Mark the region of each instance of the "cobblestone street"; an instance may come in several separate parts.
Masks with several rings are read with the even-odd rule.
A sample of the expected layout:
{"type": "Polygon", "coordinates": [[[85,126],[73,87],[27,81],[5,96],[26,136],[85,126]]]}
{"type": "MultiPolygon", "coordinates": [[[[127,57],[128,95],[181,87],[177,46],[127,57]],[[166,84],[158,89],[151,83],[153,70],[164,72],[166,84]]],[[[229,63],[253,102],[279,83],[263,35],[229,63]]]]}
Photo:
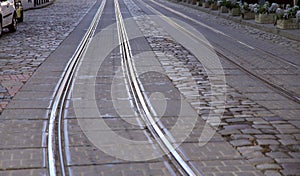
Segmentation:
{"type": "Polygon", "coordinates": [[[48,136],[51,131],[50,116],[55,97],[59,89],[57,82],[63,79],[71,56],[75,56],[84,35],[96,11],[100,12],[99,23],[88,43],[80,55],[81,59],[75,72],[70,91],[66,95],[66,102],[58,106],[66,106],[62,111],[63,116],[61,124],[63,149],[60,154],[55,147],[55,175],[60,175],[64,172],[70,175],[189,175],[173,161],[172,153],[161,157],[154,157],[166,152],[169,144],[161,147],[162,140],[156,143],[156,137],[151,136],[151,128],[144,116],[152,114],[162,133],[196,175],[238,175],[295,176],[300,175],[300,95],[299,68],[300,42],[228,19],[186,3],[162,0],[71,0],[57,0],[52,4],[40,9],[26,10],[24,22],[19,23],[17,32],[13,33],[4,32],[0,39],[0,142],[0,175],[50,175],[51,162],[49,144],[58,145],[60,139],[55,137],[53,144],[48,136]],[[125,56],[131,56],[139,88],[135,88],[132,74],[126,68],[131,66],[124,60],[125,56]],[[128,141],[121,144],[111,140],[115,134],[128,141]],[[139,94],[139,89],[149,109],[149,114],[144,108],[143,101],[136,98],[139,94]],[[124,49],[122,40],[128,36],[129,50],[124,49]],[[124,18],[117,16],[118,6],[124,18]],[[148,153],[151,152],[144,161],[138,160],[148,153]],[[58,155],[63,155],[64,164],[58,159],[58,155]],[[128,29],[122,32],[122,24],[128,29]],[[185,134],[187,129],[191,130],[189,134],[185,134]],[[109,152],[120,154],[113,155],[109,152]],[[94,106],[98,108],[96,113],[94,106]]]}
{"type": "Polygon", "coordinates": [[[13,33],[6,33],[1,37],[0,48],[0,114],[3,108],[5,108],[7,104],[30,77],[34,72],[43,62],[75,28],[87,12],[95,2],[95,0],[87,0],[83,1],[79,0],[70,1],[66,0],[64,1],[59,1],[55,3],[48,8],[38,9],[25,12],[25,22],[19,23],[17,32],[13,33]]]}

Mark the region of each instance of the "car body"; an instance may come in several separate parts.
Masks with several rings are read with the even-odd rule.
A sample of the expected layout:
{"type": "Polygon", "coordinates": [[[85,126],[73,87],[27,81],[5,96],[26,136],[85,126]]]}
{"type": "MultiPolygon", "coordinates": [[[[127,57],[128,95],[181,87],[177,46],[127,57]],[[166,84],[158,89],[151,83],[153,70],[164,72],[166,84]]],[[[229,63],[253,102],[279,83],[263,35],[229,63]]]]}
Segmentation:
{"type": "Polygon", "coordinates": [[[19,22],[23,22],[24,14],[23,15],[24,11],[23,13],[23,8],[21,0],[15,0],[15,5],[16,13],[17,17],[16,17],[18,21],[19,22]]]}
{"type": "Polygon", "coordinates": [[[15,32],[17,29],[17,17],[16,13],[15,4],[14,0],[0,0],[0,37],[2,34],[3,28],[8,28],[11,32],[15,32]]]}

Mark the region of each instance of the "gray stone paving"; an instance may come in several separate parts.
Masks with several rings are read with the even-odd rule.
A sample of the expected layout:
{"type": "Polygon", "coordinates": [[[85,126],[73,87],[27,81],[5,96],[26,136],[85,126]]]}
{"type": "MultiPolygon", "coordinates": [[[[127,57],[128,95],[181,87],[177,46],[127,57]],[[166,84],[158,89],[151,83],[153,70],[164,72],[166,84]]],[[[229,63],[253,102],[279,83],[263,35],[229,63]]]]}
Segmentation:
{"type": "MultiPolygon", "coordinates": [[[[234,88],[228,85],[226,99],[226,108],[222,118],[222,122],[218,129],[219,133],[235,147],[237,151],[258,169],[262,171],[266,175],[271,175],[282,174],[287,175],[292,174],[297,175],[299,171],[299,167],[294,167],[298,161],[297,156],[299,141],[295,138],[300,132],[299,128],[295,126],[293,122],[298,122],[296,114],[290,123],[284,115],[282,118],[263,106],[261,106],[259,101],[253,101],[234,88]],[[289,173],[286,172],[286,166],[289,166],[289,173]],[[283,157],[289,159],[279,159],[283,157]]],[[[199,68],[204,68],[201,64],[194,61],[192,56],[182,48],[173,46],[179,45],[174,43],[166,33],[164,33],[162,28],[156,25],[148,19],[146,20],[142,17],[137,17],[139,26],[146,36],[149,34],[148,41],[153,48],[157,55],[160,55],[159,51],[163,52],[167,55],[172,55],[176,57],[158,57],[167,74],[179,90],[191,103],[194,108],[198,110],[199,114],[205,119],[205,105],[210,109],[219,108],[213,106],[203,99],[207,104],[200,104],[193,98],[189,98],[189,94],[192,97],[198,93],[190,94],[192,90],[189,88],[194,84],[181,76],[187,71],[187,75],[191,73],[196,80],[199,76],[205,75],[204,71],[199,73],[199,68]],[[163,36],[160,38],[155,38],[152,34],[163,36]],[[144,22],[149,20],[149,24],[144,22]]],[[[202,81],[199,85],[198,91],[204,93],[211,88],[207,85],[202,81]]],[[[272,108],[267,103],[272,105],[276,109],[278,101],[264,101],[266,107],[272,108]]],[[[298,47],[300,43],[284,39],[281,43],[287,42],[293,46],[298,47]]],[[[290,105],[285,103],[286,107],[294,109],[300,107],[293,103],[290,105]]],[[[244,84],[240,76],[239,77],[238,85],[244,84]]],[[[208,14],[200,14],[210,19],[211,18],[208,14]]],[[[285,109],[280,104],[277,109],[285,109]]],[[[275,41],[280,37],[275,37],[271,39],[275,41]]],[[[133,12],[139,12],[139,9],[134,9],[133,12]]],[[[248,30],[248,27],[237,26],[248,30]]],[[[283,97],[277,95],[281,100],[283,97]]],[[[265,34],[269,36],[274,34],[265,34]]],[[[221,20],[213,18],[213,20],[221,20]]],[[[266,91],[266,88],[261,89],[266,91]]],[[[138,13],[136,15],[142,15],[138,13]]],[[[258,84],[260,88],[262,86],[258,84]]],[[[259,96],[256,94],[253,96],[259,96]]],[[[193,156],[197,156],[195,153],[193,156]]]]}
{"type": "MultiPolygon", "coordinates": [[[[57,0],[54,4],[46,8],[30,11],[26,11],[24,22],[19,24],[19,29],[14,33],[4,33],[0,40],[0,115],[0,175],[47,175],[46,150],[46,138],[47,134],[46,129],[49,103],[52,97],[54,85],[59,77],[58,73],[46,75],[41,73],[41,77],[35,76],[35,78],[31,77],[36,71],[39,67],[48,57],[75,28],[86,13],[96,0],[88,0],[84,1],[78,0],[57,0]],[[23,91],[19,95],[15,96],[22,87],[23,91]],[[23,85],[31,78],[30,84],[23,85]],[[35,103],[30,103],[32,99],[35,103]],[[15,100],[11,101],[14,96],[15,100]]],[[[64,64],[59,64],[57,68],[62,68],[64,64]]]]}
{"type": "MultiPolygon", "coordinates": [[[[263,78],[291,92],[298,97],[300,96],[298,79],[299,75],[299,67],[300,63],[298,58],[299,54],[300,42],[291,40],[278,35],[272,34],[247,26],[236,23],[232,21],[221,18],[193,9],[172,3],[167,3],[172,7],[182,9],[197,18],[202,19],[211,19],[206,22],[210,25],[215,27],[220,30],[224,30],[233,37],[243,41],[251,46],[255,42],[254,46],[258,48],[267,51],[267,53],[256,50],[244,50],[233,46],[229,46],[223,41],[219,39],[217,43],[213,44],[217,49],[225,53],[225,55],[229,57],[240,65],[263,78]],[[294,64],[289,64],[282,60],[286,60],[294,64]]],[[[166,0],[161,2],[167,2],[166,0]]]]}
{"type": "Polygon", "coordinates": [[[74,1],[62,0],[58,0],[48,8],[38,9],[30,11],[27,11],[23,14],[25,15],[24,22],[18,24],[18,30],[14,33],[4,33],[0,40],[0,83],[1,87],[0,96],[0,114],[3,108],[7,107],[7,104],[18,91],[31,76],[40,65],[59,45],[73,30],[76,27],[87,11],[95,2],[95,0],[90,0],[82,1],[78,0],[74,1]]]}
{"type": "MultiPolygon", "coordinates": [[[[204,100],[210,96],[213,96],[208,92],[211,88],[209,82],[205,77],[206,75],[204,71],[198,72],[203,68],[201,64],[198,64],[197,77],[191,73],[191,68],[196,68],[192,66],[197,62],[194,57],[179,44],[173,41],[169,35],[165,33],[163,29],[155,24],[151,19],[143,16],[143,12],[130,1],[125,1],[127,5],[136,19],[138,25],[143,32],[166,72],[169,77],[178,89],[194,107],[201,116],[202,114],[205,119],[205,113],[213,107],[207,106],[208,103],[214,104],[217,108],[223,102],[215,102],[201,101],[201,97],[204,100]],[[192,86],[194,82],[190,79],[191,75],[194,79],[199,80],[199,88],[192,86]],[[199,98],[201,102],[205,102],[205,104],[199,104],[199,98]],[[203,91],[199,95],[199,89],[203,91]],[[179,55],[181,57],[175,57],[179,55]],[[190,61],[191,59],[191,63],[187,63],[190,61]],[[161,37],[154,37],[159,36],[161,37]]],[[[236,166],[240,169],[235,170],[231,167],[225,166],[221,164],[220,168],[223,168],[223,172],[216,168],[216,165],[211,167],[204,175],[233,174],[245,174],[249,171],[250,176],[251,175],[261,174],[255,171],[249,164],[242,159],[239,153],[231,148],[230,144],[219,139],[217,141],[214,136],[211,142],[202,147],[199,146],[197,140],[193,142],[190,139],[186,140],[192,143],[184,143],[180,146],[186,154],[191,162],[198,161],[208,162],[210,160],[215,160],[219,159],[224,160],[237,159],[241,159],[242,166],[236,166]],[[248,164],[250,170],[245,169],[248,164]],[[239,170],[242,173],[238,173],[239,170]]],[[[199,167],[200,170],[206,172],[205,168],[199,167]]],[[[199,131],[200,124],[196,125],[199,131]]],[[[216,114],[219,111],[215,111],[216,114]]],[[[199,138],[199,132],[197,136],[199,138]]],[[[166,122],[162,119],[164,123],[166,122]]]]}
{"type": "MultiPolygon", "coordinates": [[[[201,118],[198,122],[198,129],[194,130],[182,147],[192,156],[191,161],[203,171],[205,175],[253,175],[260,175],[259,169],[266,175],[299,175],[300,155],[300,136],[297,106],[286,104],[288,108],[293,107],[290,111],[280,105],[276,104],[277,100],[285,99],[263,86],[245,84],[240,80],[249,79],[245,76],[239,76],[240,72],[228,63],[224,63],[226,67],[225,73],[229,75],[238,75],[231,79],[237,82],[226,85],[227,95],[225,112],[220,127],[215,127],[219,132],[211,141],[208,146],[199,149],[197,145],[203,123],[201,118]],[[274,101],[255,101],[264,99],[265,93],[271,94],[274,101]],[[243,87],[243,91],[247,91],[246,96],[237,86],[243,87]],[[215,148],[217,152],[211,151],[211,148],[215,148]],[[285,111],[292,112],[288,116],[285,111]]],[[[48,9],[43,9],[27,12],[25,22],[20,24],[19,31],[13,34],[7,33],[0,38],[0,100],[0,112],[6,107],[9,101],[29,78],[38,67],[58,46],[69,34],[78,23],[84,12],[77,10],[84,5],[85,12],[95,1],[72,1],[72,6],[69,1],[58,0],[55,4],[48,9]],[[67,16],[71,12],[72,16],[67,16]]],[[[222,102],[212,102],[209,81],[201,63],[190,53],[172,39],[163,29],[147,18],[137,17],[137,23],[146,36],[149,43],[155,51],[156,55],[170,79],[205,121],[210,110],[217,114],[221,113],[220,109],[222,102]],[[191,77],[198,82],[197,87],[192,87],[195,81],[191,81],[191,77]]],[[[35,148],[42,144],[41,137],[36,135],[35,131],[27,130],[31,128],[43,132],[42,125],[47,114],[44,110],[37,112],[35,116],[29,113],[33,109],[14,109],[13,107],[21,107],[25,103],[28,108],[35,108],[35,105],[26,104],[27,95],[23,92],[15,97],[18,101],[16,105],[11,103],[1,117],[5,119],[31,119],[30,123],[21,121],[9,121],[1,122],[0,135],[1,139],[10,139],[0,145],[0,175],[46,175],[45,166],[41,159],[43,148],[35,148]],[[14,116],[5,116],[9,112],[14,112],[14,116]],[[21,145],[14,143],[22,141],[21,145]],[[16,125],[17,129],[11,130],[16,125]],[[12,138],[17,134],[23,134],[12,138]],[[19,150],[20,146],[23,150],[19,150]]],[[[109,165],[98,165],[87,167],[73,166],[73,175],[79,174],[92,175],[97,172],[103,175],[145,175],[151,173],[155,175],[168,175],[169,171],[164,168],[165,164],[160,161],[148,164],[117,165],[113,170],[109,165]]],[[[285,48],[289,46],[291,50],[299,49],[299,44],[281,37],[223,20],[216,19],[206,14],[201,14],[202,17],[208,18],[217,23],[237,29],[242,33],[249,34],[256,38],[269,41],[285,48]]],[[[69,165],[81,163],[85,160],[94,161],[103,155],[88,156],[87,150],[93,150],[83,134],[71,134],[72,152],[77,153],[69,165]]],[[[142,15],[141,11],[129,1],[125,1],[134,15],[142,15]]],[[[113,129],[122,129],[122,125],[112,120],[110,124],[113,129]]],[[[165,121],[167,128],[172,125],[173,117],[167,117],[161,121],[165,121]]],[[[116,160],[108,157],[103,159],[109,163],[116,160]]],[[[70,128],[76,128],[75,122],[70,119],[71,124],[70,128]]],[[[25,89],[29,90],[35,85],[26,85],[25,89]]],[[[281,73],[291,73],[286,70],[277,70],[281,73]]],[[[47,109],[47,103],[41,107],[47,109]]]]}

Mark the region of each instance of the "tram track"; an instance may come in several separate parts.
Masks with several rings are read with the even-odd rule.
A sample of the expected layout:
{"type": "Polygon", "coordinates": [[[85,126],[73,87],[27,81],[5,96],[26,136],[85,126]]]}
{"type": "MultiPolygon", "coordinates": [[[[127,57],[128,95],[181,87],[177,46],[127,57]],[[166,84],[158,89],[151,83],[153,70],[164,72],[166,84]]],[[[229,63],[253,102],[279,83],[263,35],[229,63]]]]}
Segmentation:
{"type": "Polygon", "coordinates": [[[125,26],[122,15],[120,11],[118,0],[115,0],[115,7],[118,30],[119,35],[120,45],[122,56],[123,61],[127,75],[128,82],[130,83],[130,88],[134,98],[137,107],[141,116],[145,123],[147,128],[152,136],[159,145],[162,150],[168,159],[170,163],[174,164],[174,169],[176,169],[175,173],[179,173],[181,175],[187,175],[191,176],[196,175],[202,175],[187,162],[180,150],[176,150],[175,148],[168,139],[165,135],[160,124],[156,123],[156,122],[153,116],[154,113],[152,108],[147,104],[146,97],[144,97],[140,83],[137,77],[137,73],[136,73],[132,59],[131,47],[128,39],[125,26]]]}
{"type": "MultiPolygon", "coordinates": [[[[300,103],[300,97],[298,96],[293,92],[272,82],[261,76],[256,73],[249,68],[240,64],[240,63],[229,57],[224,54],[224,52],[217,48],[213,47],[205,41],[186,29],[181,26],[176,22],[172,20],[168,17],[153,7],[143,1],[138,1],[140,2],[154,13],[159,15],[162,19],[188,36],[193,38],[203,45],[208,49],[214,52],[220,57],[226,60],[235,66],[240,70],[257,80],[264,83],[267,86],[274,91],[290,100],[294,101],[292,102],[300,103]]],[[[280,61],[296,69],[299,69],[299,66],[295,65],[295,64],[285,60],[281,57],[277,57],[271,53],[265,51],[256,47],[248,46],[242,42],[232,37],[227,35],[220,31],[200,22],[188,16],[166,6],[156,1],[152,0],[149,0],[153,3],[171,12],[184,18],[208,29],[214,32],[225,36],[233,40],[238,42],[243,45],[251,48],[256,49],[261,52],[263,52],[268,56],[275,59],[275,60],[280,61]]],[[[215,46],[218,46],[218,43],[214,43],[215,46]]],[[[234,53],[235,57],[239,58],[239,56],[235,55],[234,53]]]]}
{"type": "Polygon", "coordinates": [[[55,89],[55,94],[51,106],[51,110],[49,118],[48,127],[48,142],[47,140],[48,148],[48,170],[50,176],[55,176],[59,173],[63,176],[67,175],[66,167],[65,162],[65,152],[63,148],[63,129],[64,108],[67,98],[70,94],[70,89],[72,85],[75,72],[80,61],[85,52],[90,40],[93,36],[101,16],[103,11],[106,0],[103,0],[90,25],[88,29],[73,55],[67,64],[61,78],[60,78],[55,89]]]}
{"type": "MultiPolygon", "coordinates": [[[[64,123],[64,108],[70,96],[73,82],[79,64],[82,58],[85,53],[90,41],[94,34],[106,2],[107,1],[103,0],[101,5],[96,14],[89,28],[77,49],[64,70],[63,74],[56,87],[54,99],[51,105],[51,110],[48,125],[48,150],[47,154],[48,162],[48,170],[50,176],[62,175],[63,176],[72,174],[68,172],[67,166],[65,160],[69,157],[65,155],[70,152],[65,151],[67,148],[64,143],[65,134],[64,133],[66,126],[64,123]]],[[[151,136],[165,154],[164,158],[173,166],[174,172],[180,175],[202,175],[183,158],[184,154],[179,150],[174,147],[162,131],[163,127],[159,126],[156,122],[149,107],[141,90],[140,81],[138,80],[132,59],[131,49],[119,5],[118,0],[114,0],[115,8],[115,12],[117,23],[119,37],[120,47],[127,75],[128,82],[130,83],[130,89],[134,96],[135,101],[140,114],[146,125],[148,131],[150,132],[151,136]]]]}

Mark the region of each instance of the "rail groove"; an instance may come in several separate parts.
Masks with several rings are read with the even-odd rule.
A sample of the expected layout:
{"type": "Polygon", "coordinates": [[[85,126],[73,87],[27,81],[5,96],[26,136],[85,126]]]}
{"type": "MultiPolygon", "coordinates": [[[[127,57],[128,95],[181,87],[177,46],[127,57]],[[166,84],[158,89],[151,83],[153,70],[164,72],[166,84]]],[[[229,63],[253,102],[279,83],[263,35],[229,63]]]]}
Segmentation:
{"type": "Polygon", "coordinates": [[[84,36],[77,48],[75,52],[67,64],[61,78],[58,82],[56,88],[53,101],[51,105],[51,110],[49,118],[48,129],[48,170],[50,176],[56,176],[59,168],[61,176],[66,176],[64,160],[63,148],[62,139],[62,129],[61,124],[62,126],[63,111],[64,105],[66,101],[66,97],[68,96],[69,90],[72,84],[74,75],[76,71],[79,62],[82,56],[85,52],[88,45],[94,33],[99,21],[103,11],[106,0],[103,0],[87,31],[84,36]],[[56,157],[55,153],[58,153],[58,158],[56,157]],[[59,163],[56,162],[59,161],[59,163]],[[60,166],[60,168],[57,167],[60,166]]]}
{"type": "Polygon", "coordinates": [[[141,90],[134,66],[132,62],[132,56],[131,49],[126,31],[125,26],[122,15],[120,11],[118,0],[115,0],[115,7],[119,37],[121,50],[124,64],[126,68],[125,69],[127,73],[127,78],[130,84],[130,88],[134,95],[134,98],[136,103],[141,115],[142,115],[146,125],[152,136],[160,146],[163,151],[167,154],[170,153],[175,161],[176,161],[175,165],[181,167],[176,169],[181,174],[194,176],[197,172],[199,176],[199,172],[192,168],[177,151],[163,133],[161,129],[157,124],[153,117],[152,113],[147,104],[144,96],[141,90]],[[140,104],[141,108],[139,108],[140,104]]]}

